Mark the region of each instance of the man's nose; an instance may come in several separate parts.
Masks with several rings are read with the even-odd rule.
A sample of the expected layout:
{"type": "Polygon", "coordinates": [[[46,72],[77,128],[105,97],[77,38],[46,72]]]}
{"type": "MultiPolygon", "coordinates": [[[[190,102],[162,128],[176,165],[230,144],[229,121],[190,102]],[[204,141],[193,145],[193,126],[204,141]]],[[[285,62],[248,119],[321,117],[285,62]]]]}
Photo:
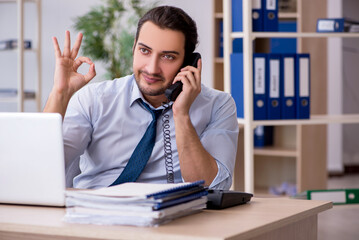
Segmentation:
{"type": "Polygon", "coordinates": [[[147,66],[147,71],[151,74],[158,74],[160,71],[159,62],[159,58],[157,56],[153,55],[150,59],[150,60],[147,66]]]}

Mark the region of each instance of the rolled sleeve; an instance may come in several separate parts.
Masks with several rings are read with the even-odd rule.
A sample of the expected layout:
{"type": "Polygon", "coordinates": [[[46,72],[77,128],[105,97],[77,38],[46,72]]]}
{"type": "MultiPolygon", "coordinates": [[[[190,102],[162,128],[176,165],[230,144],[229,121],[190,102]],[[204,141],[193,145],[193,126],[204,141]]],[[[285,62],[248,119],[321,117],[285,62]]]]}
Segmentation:
{"type": "Polygon", "coordinates": [[[216,176],[210,185],[210,188],[221,189],[230,189],[232,182],[232,176],[234,169],[237,151],[237,147],[239,127],[238,124],[235,104],[233,99],[228,95],[222,105],[221,103],[212,114],[212,120],[207,127],[201,136],[201,141],[204,147],[211,155],[217,161],[218,171],[216,176]]]}
{"type": "Polygon", "coordinates": [[[220,162],[216,160],[218,170],[217,174],[215,178],[212,182],[209,187],[211,189],[228,189],[231,187],[232,183],[232,175],[231,175],[229,170],[220,162]]]}

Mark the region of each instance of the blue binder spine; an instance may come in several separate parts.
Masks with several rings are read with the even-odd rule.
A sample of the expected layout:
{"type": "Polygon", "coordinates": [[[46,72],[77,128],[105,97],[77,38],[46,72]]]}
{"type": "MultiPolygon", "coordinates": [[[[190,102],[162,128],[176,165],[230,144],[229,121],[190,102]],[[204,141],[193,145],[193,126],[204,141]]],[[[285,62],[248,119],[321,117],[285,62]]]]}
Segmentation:
{"type": "MultiPolygon", "coordinates": [[[[270,52],[273,53],[296,53],[297,51],[297,39],[295,38],[271,38],[270,41],[270,52]]],[[[297,22],[292,20],[279,20],[278,27],[278,32],[297,32],[297,22]]]]}
{"type": "Polygon", "coordinates": [[[254,120],[266,120],[267,118],[267,105],[266,82],[267,68],[267,54],[258,53],[254,53],[256,54],[253,54],[253,116],[254,120]]]}
{"type": "Polygon", "coordinates": [[[328,18],[326,19],[318,19],[317,22],[317,32],[344,32],[345,19],[343,18],[328,18]]]}
{"type": "Polygon", "coordinates": [[[308,54],[297,54],[296,57],[296,92],[297,110],[297,114],[296,112],[297,119],[306,119],[310,118],[310,55],[308,54]]]}
{"type": "Polygon", "coordinates": [[[280,119],[281,117],[280,93],[280,62],[281,56],[278,54],[269,54],[268,59],[268,72],[266,80],[267,92],[268,101],[267,102],[267,119],[280,119]]]}
{"type": "Polygon", "coordinates": [[[281,84],[280,88],[281,90],[281,100],[280,104],[281,106],[281,119],[296,119],[296,111],[295,88],[295,54],[282,54],[281,61],[281,69],[280,80],[281,84]]]}
{"type": "Polygon", "coordinates": [[[278,0],[262,0],[263,13],[263,30],[267,32],[274,32],[278,31],[278,0]]]}
{"type": "Polygon", "coordinates": [[[254,147],[263,147],[265,146],[264,133],[264,127],[266,126],[261,125],[257,126],[254,130],[254,147]]]}
{"type": "Polygon", "coordinates": [[[242,11],[243,13],[242,4],[242,0],[232,0],[232,31],[235,32],[242,32],[243,30],[243,17],[242,11]]]}
{"type": "Polygon", "coordinates": [[[269,146],[273,145],[273,137],[274,127],[272,126],[268,126],[258,125],[254,130],[254,147],[260,148],[262,147],[269,146]]]}
{"type": "Polygon", "coordinates": [[[263,15],[262,0],[252,0],[252,30],[255,31],[263,31],[263,15]]]}
{"type": "Polygon", "coordinates": [[[234,100],[236,104],[237,110],[237,117],[240,118],[244,118],[244,112],[243,91],[243,53],[234,53],[230,55],[231,73],[231,93],[234,100]]]}
{"type": "Polygon", "coordinates": [[[243,53],[243,39],[241,38],[235,38],[237,39],[233,39],[233,51],[231,52],[236,53],[243,53]]]}
{"type": "Polygon", "coordinates": [[[218,57],[223,58],[223,20],[221,19],[218,24],[220,25],[218,25],[219,29],[219,38],[218,53],[218,57]]]}

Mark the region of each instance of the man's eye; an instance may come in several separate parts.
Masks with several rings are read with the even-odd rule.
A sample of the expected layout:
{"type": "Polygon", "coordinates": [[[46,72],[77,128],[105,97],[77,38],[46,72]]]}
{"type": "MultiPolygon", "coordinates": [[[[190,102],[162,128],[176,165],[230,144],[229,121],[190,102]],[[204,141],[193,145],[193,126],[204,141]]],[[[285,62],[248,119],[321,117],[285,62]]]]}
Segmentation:
{"type": "Polygon", "coordinates": [[[168,60],[172,60],[176,58],[172,55],[164,55],[163,57],[168,60]]]}
{"type": "Polygon", "coordinates": [[[150,51],[145,48],[140,48],[140,52],[144,54],[148,54],[149,52],[150,51]]]}

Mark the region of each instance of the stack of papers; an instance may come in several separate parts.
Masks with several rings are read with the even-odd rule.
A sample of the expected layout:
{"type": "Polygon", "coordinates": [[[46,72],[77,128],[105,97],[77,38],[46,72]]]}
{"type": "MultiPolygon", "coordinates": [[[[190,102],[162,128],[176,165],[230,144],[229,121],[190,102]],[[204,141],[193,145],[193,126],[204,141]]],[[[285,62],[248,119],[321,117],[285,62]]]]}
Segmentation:
{"type": "Polygon", "coordinates": [[[203,185],[205,181],[197,181],[197,182],[173,184],[128,183],[126,183],[110,187],[93,190],[66,190],[66,214],[64,220],[68,222],[77,223],[95,224],[116,225],[148,226],[157,226],[168,222],[174,219],[201,211],[206,205],[208,192],[203,185]]]}

